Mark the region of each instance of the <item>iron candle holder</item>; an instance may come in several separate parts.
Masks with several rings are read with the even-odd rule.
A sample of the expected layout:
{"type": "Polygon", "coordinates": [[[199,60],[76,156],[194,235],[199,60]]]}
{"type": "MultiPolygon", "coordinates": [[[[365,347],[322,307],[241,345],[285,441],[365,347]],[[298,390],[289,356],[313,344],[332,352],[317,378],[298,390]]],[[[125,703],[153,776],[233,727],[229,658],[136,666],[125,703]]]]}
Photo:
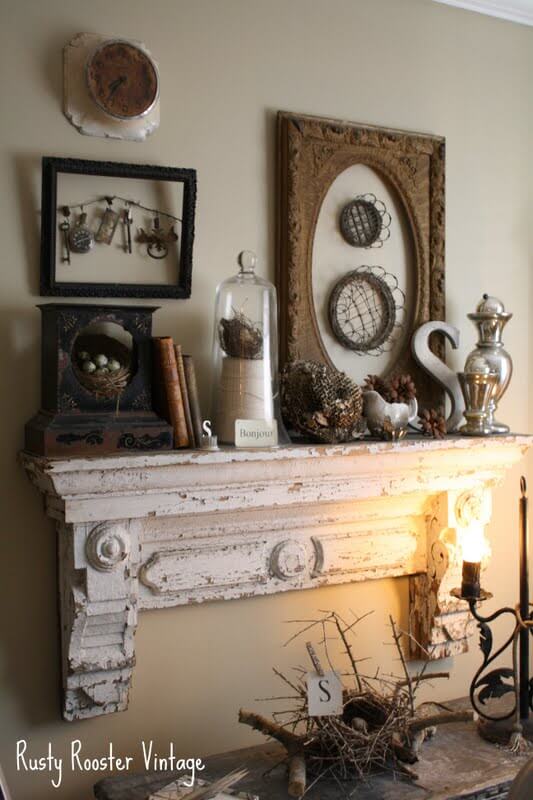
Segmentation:
{"type": "Polygon", "coordinates": [[[529,673],[529,654],[530,636],[533,632],[533,614],[529,597],[528,553],[528,504],[526,480],[521,476],[519,577],[520,581],[520,602],[514,607],[503,607],[488,616],[483,616],[477,609],[478,604],[491,598],[492,594],[480,586],[480,561],[463,561],[462,586],[451,591],[452,595],[467,602],[480,632],[479,646],[483,656],[482,664],[474,675],[469,691],[471,704],[479,716],[478,727],[480,734],[489,741],[511,745],[518,749],[522,743],[522,737],[533,742],[533,680],[529,673]],[[513,620],[513,630],[499,647],[495,648],[491,624],[503,616],[513,620]],[[501,698],[512,693],[514,698],[511,709],[494,714],[488,707],[488,701],[501,698]],[[512,654],[512,666],[499,666],[489,670],[490,665],[510,649],[512,654]]]}

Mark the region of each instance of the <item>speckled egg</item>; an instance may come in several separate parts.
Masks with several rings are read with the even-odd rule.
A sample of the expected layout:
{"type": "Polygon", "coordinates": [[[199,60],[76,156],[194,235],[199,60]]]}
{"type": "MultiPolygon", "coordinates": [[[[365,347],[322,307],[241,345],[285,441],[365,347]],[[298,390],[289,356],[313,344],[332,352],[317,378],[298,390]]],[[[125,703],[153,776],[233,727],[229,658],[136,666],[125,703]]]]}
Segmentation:
{"type": "Polygon", "coordinates": [[[114,372],[118,371],[121,367],[121,365],[119,361],[113,358],[110,358],[108,362],[107,366],[110,372],[114,372]]]}
{"type": "Polygon", "coordinates": [[[104,354],[99,354],[95,356],[94,361],[97,367],[101,368],[105,367],[108,363],[108,359],[106,355],[104,354]]]}
{"type": "Polygon", "coordinates": [[[90,360],[84,360],[81,366],[82,370],[83,371],[87,373],[91,373],[95,372],[97,368],[96,367],[95,363],[90,360]]]}

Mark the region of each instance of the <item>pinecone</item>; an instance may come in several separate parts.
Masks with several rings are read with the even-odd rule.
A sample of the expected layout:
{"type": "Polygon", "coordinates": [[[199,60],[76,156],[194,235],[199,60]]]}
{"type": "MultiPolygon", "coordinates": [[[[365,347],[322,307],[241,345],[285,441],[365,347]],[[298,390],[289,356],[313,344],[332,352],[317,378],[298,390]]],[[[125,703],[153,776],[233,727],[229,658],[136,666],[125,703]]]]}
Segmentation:
{"type": "Polygon", "coordinates": [[[440,439],[444,438],[447,431],[446,428],[446,421],[442,413],[434,409],[424,409],[420,414],[420,421],[424,435],[440,439]]]}
{"type": "Polygon", "coordinates": [[[408,374],[402,374],[393,378],[390,382],[390,387],[389,392],[390,398],[389,402],[400,402],[407,403],[416,397],[416,387],[410,375],[408,374]]]}
{"type": "Polygon", "coordinates": [[[388,402],[390,401],[390,389],[386,382],[379,376],[374,374],[370,374],[366,376],[363,391],[375,391],[379,394],[388,402]]]}

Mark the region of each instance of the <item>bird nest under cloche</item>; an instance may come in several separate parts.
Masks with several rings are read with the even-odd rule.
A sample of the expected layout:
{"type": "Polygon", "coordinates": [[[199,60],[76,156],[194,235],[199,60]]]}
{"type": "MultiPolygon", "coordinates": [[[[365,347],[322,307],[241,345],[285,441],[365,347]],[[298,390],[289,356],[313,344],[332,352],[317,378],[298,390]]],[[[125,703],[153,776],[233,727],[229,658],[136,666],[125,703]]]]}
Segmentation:
{"type": "Polygon", "coordinates": [[[88,391],[97,397],[109,399],[119,398],[122,393],[132,378],[132,354],[128,347],[117,340],[104,334],[91,334],[78,337],[75,342],[72,360],[73,370],[79,383],[88,391]]]}
{"type": "Polygon", "coordinates": [[[263,334],[259,325],[255,323],[240,311],[234,311],[234,316],[230,318],[221,318],[219,325],[219,339],[221,347],[228,356],[236,358],[253,359],[263,359],[263,334]]]}

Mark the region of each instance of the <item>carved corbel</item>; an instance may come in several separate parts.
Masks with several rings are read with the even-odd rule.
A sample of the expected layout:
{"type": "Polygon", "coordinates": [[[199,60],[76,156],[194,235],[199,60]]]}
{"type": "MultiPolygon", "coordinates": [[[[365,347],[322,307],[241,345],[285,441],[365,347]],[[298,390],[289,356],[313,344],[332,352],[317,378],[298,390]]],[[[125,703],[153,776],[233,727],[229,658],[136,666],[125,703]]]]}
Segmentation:
{"type": "Polygon", "coordinates": [[[410,577],[410,631],[413,637],[410,644],[410,657],[434,660],[456,655],[468,651],[468,637],[472,635],[475,627],[466,603],[451,596],[449,591],[461,583],[462,550],[461,545],[462,540],[472,526],[484,528],[489,523],[491,514],[491,495],[488,489],[480,488],[462,492],[449,492],[440,494],[433,500],[431,510],[427,518],[427,572],[410,577]]]}
{"type": "Polygon", "coordinates": [[[137,623],[137,577],[138,545],[129,520],[91,526],[87,524],[59,525],[60,548],[59,555],[61,591],[62,646],[64,701],[63,717],[67,720],[81,719],[126,709],[134,661],[134,635],[137,623]]]}

